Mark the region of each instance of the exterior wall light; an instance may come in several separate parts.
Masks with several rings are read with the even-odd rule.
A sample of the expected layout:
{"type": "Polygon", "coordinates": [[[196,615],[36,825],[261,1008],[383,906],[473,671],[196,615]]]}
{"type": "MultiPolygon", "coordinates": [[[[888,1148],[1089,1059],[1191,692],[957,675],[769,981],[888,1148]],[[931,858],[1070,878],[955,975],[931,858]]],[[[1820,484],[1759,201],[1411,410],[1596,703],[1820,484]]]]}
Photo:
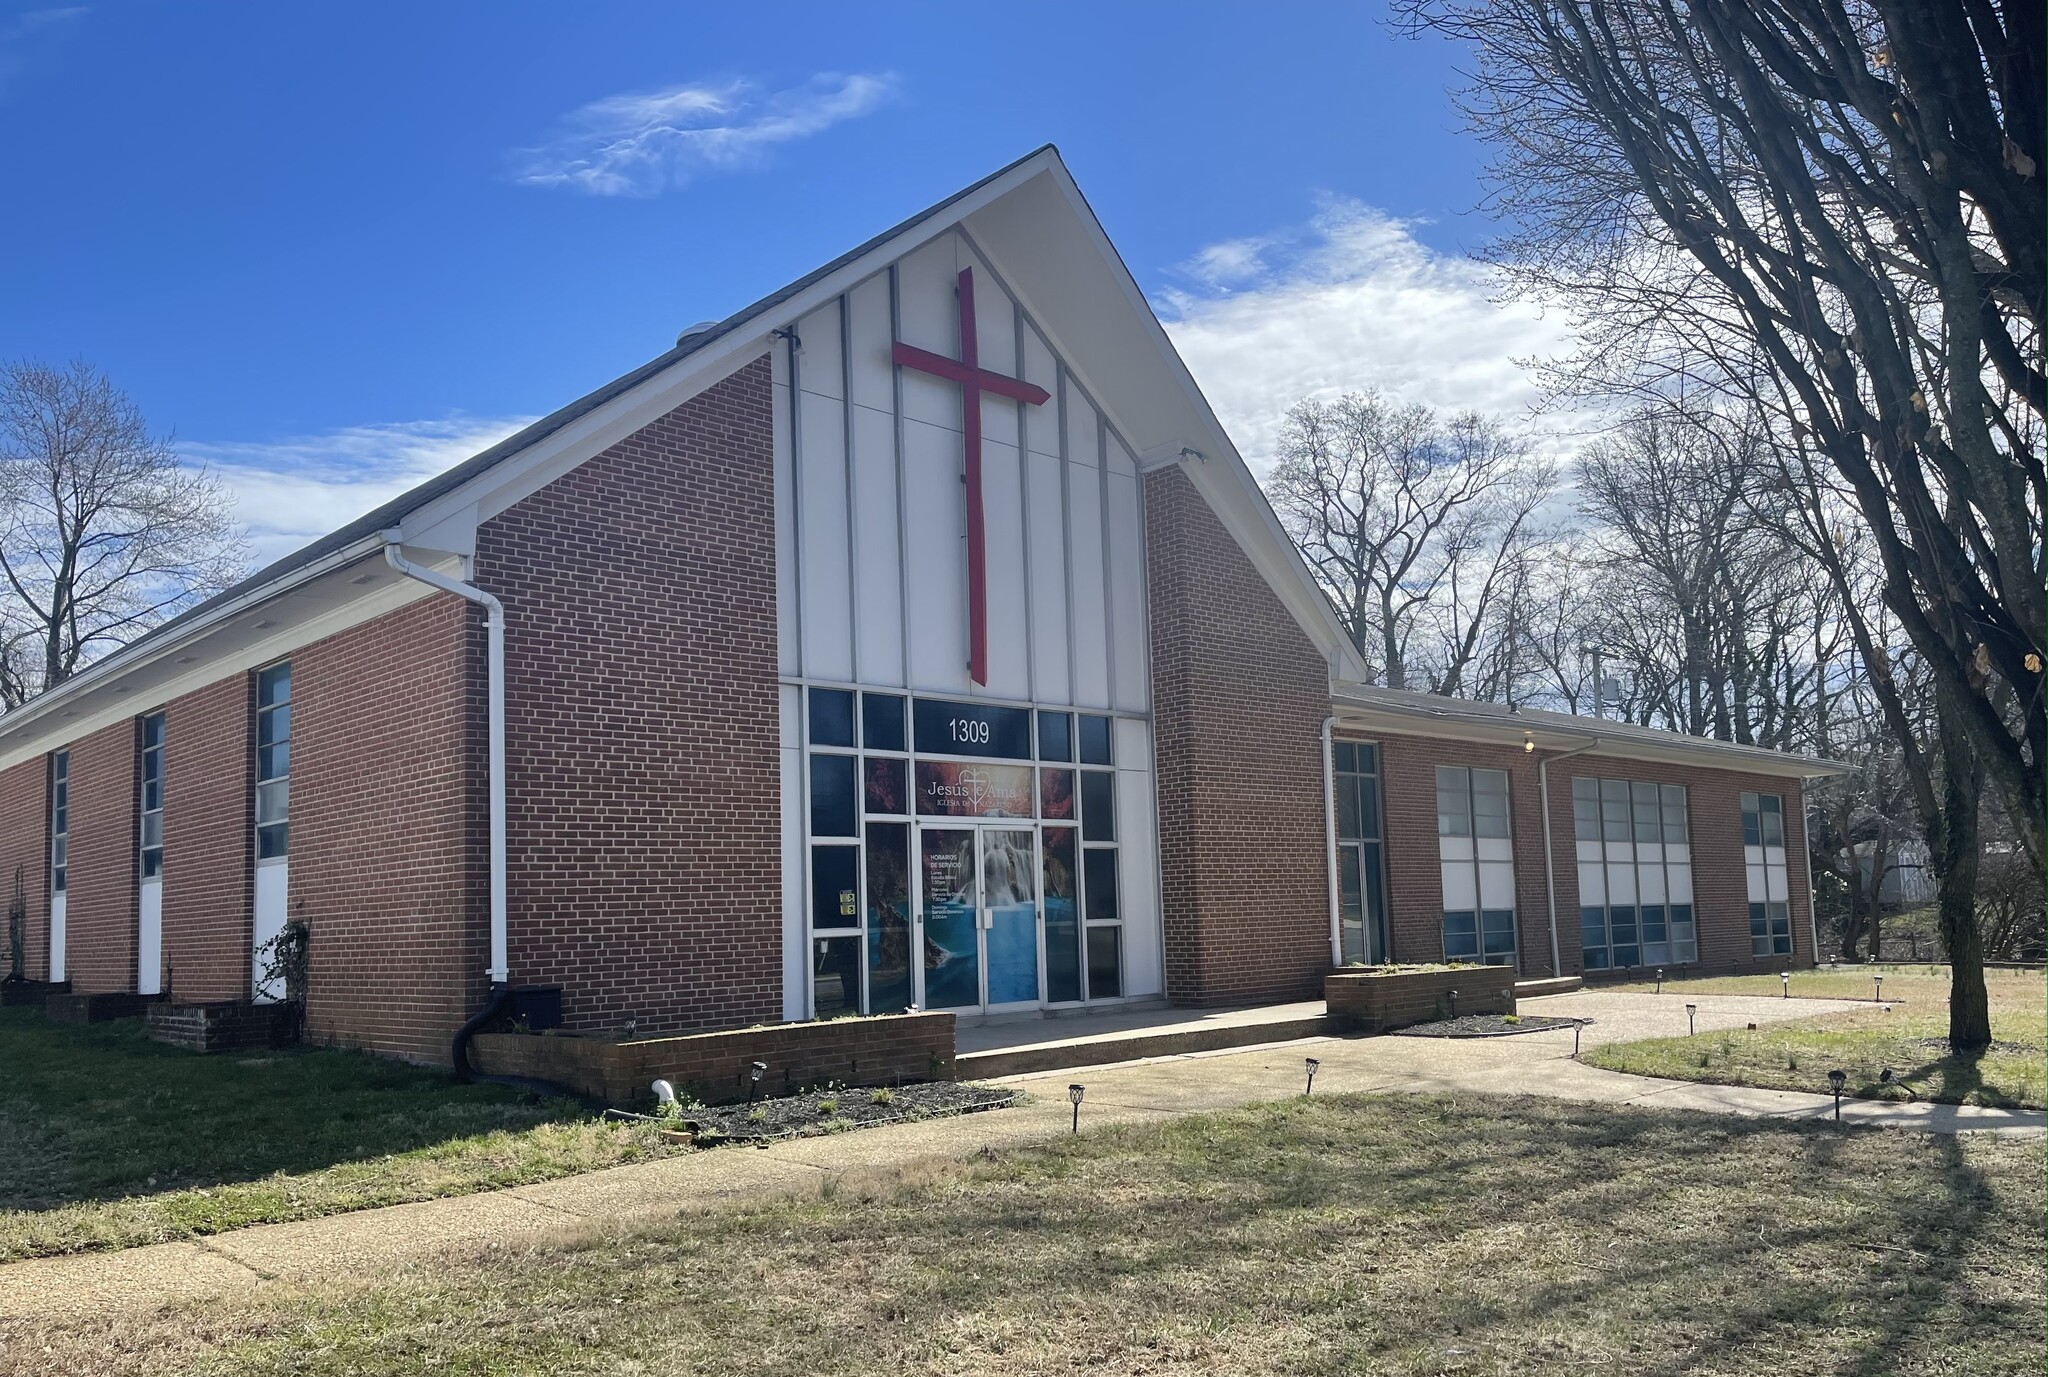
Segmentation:
{"type": "Polygon", "coordinates": [[[1305,1090],[1305,1097],[1312,1094],[1314,1080],[1320,1065],[1319,1059],[1314,1057],[1305,1058],[1307,1078],[1307,1082],[1305,1090]]]}
{"type": "Polygon", "coordinates": [[[1685,1007],[1688,1018],[1688,1036],[1694,1035],[1695,1029],[1695,1018],[1697,1005],[1689,1002],[1685,1007]]]}
{"type": "Polygon", "coordinates": [[[1073,1108],[1072,1132],[1078,1135],[1078,1120],[1079,1112],[1085,1093],[1085,1087],[1082,1083],[1069,1084],[1068,1091],[1068,1097],[1073,1108]]]}
{"type": "Polygon", "coordinates": [[[1525,739],[1523,745],[1524,753],[1533,753],[1535,746],[1533,736],[1529,733],[1525,732],[1525,739]]]}

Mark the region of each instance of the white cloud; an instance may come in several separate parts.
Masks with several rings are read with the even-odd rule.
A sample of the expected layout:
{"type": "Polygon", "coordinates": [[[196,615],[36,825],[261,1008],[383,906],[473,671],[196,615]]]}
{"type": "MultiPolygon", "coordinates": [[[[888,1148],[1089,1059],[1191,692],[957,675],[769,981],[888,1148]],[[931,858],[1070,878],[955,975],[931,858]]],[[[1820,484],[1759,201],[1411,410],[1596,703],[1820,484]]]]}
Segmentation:
{"type": "Polygon", "coordinates": [[[458,418],[350,427],[329,433],[263,442],[177,442],[182,455],[204,464],[225,481],[237,496],[237,518],[249,528],[253,570],[364,514],[428,478],[459,463],[530,423],[531,418],[458,418]]]}
{"type": "MultiPolygon", "coordinates": [[[[1521,423],[1541,399],[1535,379],[1515,360],[1568,354],[1572,340],[1563,317],[1524,303],[1498,304],[1499,287],[1491,268],[1437,252],[1415,238],[1412,224],[1353,200],[1332,198],[1299,231],[1228,241],[1203,249],[1175,271],[1191,286],[1162,292],[1157,303],[1169,334],[1251,467],[1262,476],[1271,466],[1284,411],[1300,399],[1369,390],[1448,412],[1475,409],[1521,423]]],[[[1563,418],[1549,418],[1540,428],[1555,435],[1563,428],[1563,418]]]]}
{"type": "Polygon", "coordinates": [[[747,81],[678,86],[655,92],[622,94],[598,100],[564,117],[558,134],[543,145],[513,153],[511,176],[518,183],[606,196],[649,196],[683,185],[699,173],[750,165],[777,145],[814,135],[840,122],[866,115],[893,97],[898,87],[894,75],[821,73],[803,85],[759,97],[747,81]]]}
{"type": "Polygon", "coordinates": [[[6,94],[17,78],[27,72],[36,60],[45,57],[70,34],[74,27],[88,12],[88,6],[71,6],[27,11],[0,23],[0,95],[6,94]]]}

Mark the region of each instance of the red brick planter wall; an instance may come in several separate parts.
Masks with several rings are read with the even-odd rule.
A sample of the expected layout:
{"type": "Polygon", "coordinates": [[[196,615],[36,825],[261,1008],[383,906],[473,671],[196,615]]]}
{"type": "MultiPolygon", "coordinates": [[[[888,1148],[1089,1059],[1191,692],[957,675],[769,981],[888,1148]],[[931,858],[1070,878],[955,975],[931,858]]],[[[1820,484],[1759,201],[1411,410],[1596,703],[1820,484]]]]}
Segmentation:
{"type": "Polygon", "coordinates": [[[484,1074],[529,1077],[562,1086],[590,1099],[624,1107],[645,1104],[652,1080],[663,1078],[708,1104],[747,1099],[749,1063],[759,1060],[768,1066],[761,1093],[776,1094],[829,1082],[860,1086],[953,1079],[954,1015],[948,1011],[923,1013],[770,1025],[719,1032],[627,1041],[542,1034],[498,1033],[476,1035],[471,1044],[471,1059],[484,1074]]]}
{"type": "Polygon", "coordinates": [[[1458,991],[1457,1014],[1515,1012],[1514,969],[1504,966],[1468,966],[1430,971],[1339,970],[1324,977],[1329,1017],[1347,1032],[1373,1034],[1453,1016],[1449,992],[1458,991]]]}

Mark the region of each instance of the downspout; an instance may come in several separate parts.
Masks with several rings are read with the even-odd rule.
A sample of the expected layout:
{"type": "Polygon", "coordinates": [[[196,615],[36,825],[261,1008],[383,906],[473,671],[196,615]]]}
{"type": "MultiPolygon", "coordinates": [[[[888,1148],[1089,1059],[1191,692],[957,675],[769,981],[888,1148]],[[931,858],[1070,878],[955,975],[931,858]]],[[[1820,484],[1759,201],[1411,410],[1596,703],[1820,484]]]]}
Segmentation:
{"type": "Polygon", "coordinates": [[[1549,930],[1553,977],[1563,976],[1558,931],[1553,845],[1547,772],[1547,766],[1553,759],[1561,760],[1596,749],[1602,742],[1596,737],[1585,745],[1553,756],[1545,756],[1539,763],[1539,784],[1546,870],[1549,930]]]}
{"type": "Polygon", "coordinates": [[[1337,718],[1333,715],[1324,718],[1321,731],[1323,770],[1323,791],[1325,812],[1326,870],[1332,964],[1333,968],[1342,966],[1336,827],[1334,812],[1334,772],[1333,729],[1337,718]]]}
{"type": "MultiPolygon", "coordinates": [[[[1806,778],[1798,779],[1801,805],[1802,852],[1804,864],[1809,913],[1809,920],[1812,960],[1816,969],[1819,965],[1817,910],[1812,873],[1810,837],[1810,816],[1807,809],[1805,794],[1806,778]]],[[[1881,877],[1875,874],[1874,862],[1873,885],[1875,890],[1881,883],[1881,877]]],[[[1872,942],[1872,957],[1876,957],[1876,941],[1872,942]]],[[[1873,893],[1873,905],[1877,896],[1873,893]]]]}
{"type": "Polygon", "coordinates": [[[487,641],[487,754],[490,982],[492,994],[486,1005],[457,1032],[451,1051],[456,1073],[459,1079],[468,1079],[467,1046],[470,1037],[510,999],[507,924],[507,816],[506,797],[504,609],[498,598],[475,585],[410,562],[400,553],[402,534],[397,528],[383,531],[385,561],[399,574],[484,607],[486,615],[487,641]]]}

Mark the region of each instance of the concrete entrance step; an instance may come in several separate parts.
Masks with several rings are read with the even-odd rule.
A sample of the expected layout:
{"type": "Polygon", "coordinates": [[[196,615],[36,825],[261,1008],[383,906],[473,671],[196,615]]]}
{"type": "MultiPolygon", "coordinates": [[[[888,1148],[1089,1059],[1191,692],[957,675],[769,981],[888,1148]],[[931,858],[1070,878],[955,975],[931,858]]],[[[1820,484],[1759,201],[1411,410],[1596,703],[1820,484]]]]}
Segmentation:
{"type": "Polygon", "coordinates": [[[1514,991],[1517,999],[1570,993],[1579,991],[1583,986],[1583,979],[1577,975],[1516,981],[1514,991]]]}
{"type": "Polygon", "coordinates": [[[1109,1014],[960,1029],[954,1071],[959,1080],[979,1080],[1062,1068],[1105,1064],[1329,1035],[1336,1031],[1321,1000],[1291,1004],[1232,1010],[1154,1010],[1141,1015],[1109,1014]]]}

